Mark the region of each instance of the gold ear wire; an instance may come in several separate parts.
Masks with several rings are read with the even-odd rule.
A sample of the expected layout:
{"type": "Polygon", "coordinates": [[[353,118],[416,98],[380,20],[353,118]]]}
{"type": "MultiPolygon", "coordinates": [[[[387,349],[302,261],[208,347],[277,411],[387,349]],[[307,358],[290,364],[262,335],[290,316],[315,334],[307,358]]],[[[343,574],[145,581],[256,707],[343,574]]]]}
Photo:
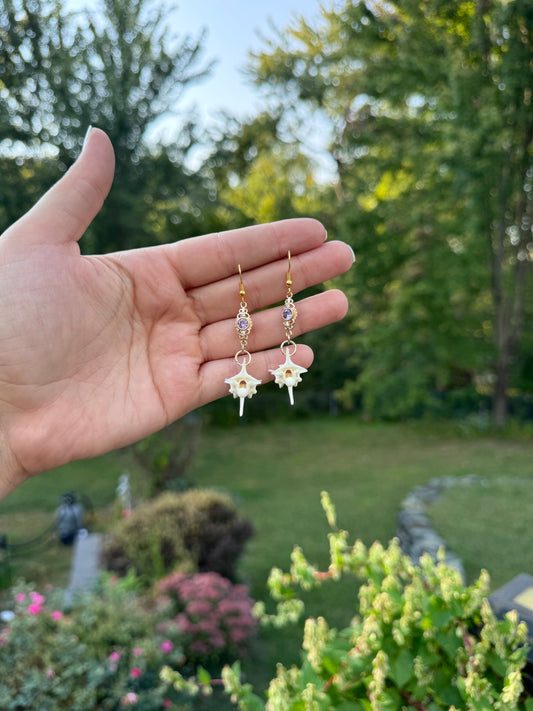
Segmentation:
{"type": "Polygon", "coordinates": [[[286,279],[286,286],[288,287],[292,286],[291,274],[290,269],[290,265],[291,255],[289,250],[288,253],[288,267],[286,279]]]}
{"type": "Polygon", "coordinates": [[[239,294],[243,300],[245,296],[244,284],[243,286],[242,276],[242,273],[240,264],[238,264],[239,280],[239,294]]]}

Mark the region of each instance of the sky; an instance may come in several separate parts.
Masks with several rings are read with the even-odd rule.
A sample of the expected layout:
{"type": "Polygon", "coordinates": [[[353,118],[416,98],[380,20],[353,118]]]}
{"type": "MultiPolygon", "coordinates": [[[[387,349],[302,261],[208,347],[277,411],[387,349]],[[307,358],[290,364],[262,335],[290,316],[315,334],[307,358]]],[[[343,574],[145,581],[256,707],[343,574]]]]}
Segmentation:
{"type": "Polygon", "coordinates": [[[268,24],[271,20],[278,28],[283,29],[299,14],[309,19],[318,16],[319,0],[242,0],[180,0],[175,17],[178,23],[175,29],[181,34],[189,33],[196,37],[204,27],[208,32],[205,42],[205,58],[217,61],[210,76],[195,86],[188,88],[183,97],[183,106],[195,103],[202,119],[209,123],[223,109],[240,117],[251,114],[258,99],[258,93],[247,81],[243,73],[249,50],[259,50],[264,46],[258,32],[273,36],[268,24]]]}
{"type": "MultiPolygon", "coordinates": [[[[223,0],[178,0],[178,8],[175,14],[176,24],[171,25],[178,35],[189,34],[196,38],[204,28],[208,32],[204,42],[204,56],[206,61],[214,60],[215,64],[209,76],[198,83],[188,87],[179,102],[180,112],[193,108],[201,126],[208,127],[217,123],[217,118],[224,112],[241,119],[256,115],[260,108],[261,94],[245,75],[249,52],[265,49],[265,41],[260,37],[275,38],[272,24],[281,31],[302,15],[310,22],[320,17],[320,6],[330,7],[337,5],[341,0],[223,0]]],[[[302,149],[314,159],[317,171],[317,178],[328,181],[335,174],[335,166],[330,156],[325,150],[329,128],[319,119],[314,119],[301,135],[302,149]]],[[[175,132],[175,118],[168,116],[156,122],[149,133],[148,139],[169,139],[175,132]]],[[[202,160],[203,152],[202,148],[188,156],[193,168],[202,160]]]]}
{"type": "MultiPolygon", "coordinates": [[[[243,119],[255,115],[260,108],[261,94],[244,74],[250,50],[262,50],[266,46],[260,35],[272,38],[275,36],[271,23],[281,31],[302,14],[310,22],[319,17],[321,4],[327,7],[338,4],[341,0],[230,0],[176,0],[177,11],[172,10],[168,17],[168,28],[180,38],[187,34],[196,39],[205,30],[203,59],[199,66],[215,62],[209,76],[187,87],[179,101],[177,108],[180,115],[192,110],[200,127],[207,128],[217,123],[217,119],[224,113],[243,119]]],[[[319,124],[317,131],[313,125],[309,133],[307,152],[314,154],[326,176],[332,171],[331,159],[323,154],[325,127],[319,124]]],[[[171,141],[176,131],[176,115],[167,115],[157,120],[149,130],[146,137],[148,141],[171,141]]],[[[81,11],[94,5],[91,0],[66,0],[65,4],[72,10],[81,11]]],[[[202,148],[192,156],[193,163],[201,160],[202,148]]]]}

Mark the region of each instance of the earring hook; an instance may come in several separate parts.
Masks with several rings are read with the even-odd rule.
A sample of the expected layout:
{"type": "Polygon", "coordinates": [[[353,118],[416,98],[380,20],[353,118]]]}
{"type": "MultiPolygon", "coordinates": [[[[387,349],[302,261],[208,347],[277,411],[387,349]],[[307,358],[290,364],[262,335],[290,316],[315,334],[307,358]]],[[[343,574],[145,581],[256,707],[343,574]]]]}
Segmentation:
{"type": "Polygon", "coordinates": [[[244,284],[243,286],[242,275],[241,266],[242,265],[238,264],[239,280],[239,287],[240,289],[239,294],[243,299],[245,295],[244,284]]]}
{"type": "Polygon", "coordinates": [[[291,274],[290,269],[290,265],[291,255],[289,250],[288,252],[288,267],[286,279],[286,283],[287,287],[293,286],[292,285],[291,274]]]}

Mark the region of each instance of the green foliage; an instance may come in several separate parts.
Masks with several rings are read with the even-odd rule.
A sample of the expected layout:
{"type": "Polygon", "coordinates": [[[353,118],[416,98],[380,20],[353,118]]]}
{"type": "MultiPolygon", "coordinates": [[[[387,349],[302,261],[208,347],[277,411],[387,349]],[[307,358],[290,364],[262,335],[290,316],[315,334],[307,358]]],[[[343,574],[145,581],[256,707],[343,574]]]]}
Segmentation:
{"type": "Polygon", "coordinates": [[[531,104],[533,40],[530,3],[523,0],[482,3],[409,0],[401,3],[347,2],[322,11],[315,27],[301,19],[274,39],[266,52],[253,58],[252,69],[258,83],[274,92],[285,117],[306,107],[329,121],[331,141],[329,150],[337,165],[338,212],[333,231],[353,245],[359,262],[345,282],[351,298],[352,365],[358,378],[343,391],[346,399],[359,395],[368,414],[397,418],[412,413],[432,399],[433,393],[480,381],[494,383],[494,417],[499,426],[506,419],[506,391],[512,380],[517,384],[525,360],[519,344],[530,339],[531,287],[531,230],[533,130],[531,104]]]}
{"type": "Polygon", "coordinates": [[[60,175],[78,154],[88,125],[102,127],[110,137],[116,153],[116,182],[101,212],[83,242],[86,252],[101,252],[165,242],[202,231],[199,226],[210,220],[214,211],[205,179],[186,170],[183,164],[191,148],[198,143],[196,128],[190,119],[182,117],[175,135],[169,145],[150,146],[146,140],[149,128],[163,113],[174,112],[184,90],[207,73],[210,67],[202,63],[202,38],[177,37],[170,30],[167,8],[147,0],[107,0],[85,12],[70,13],[59,3],[48,0],[7,0],[0,11],[0,153],[7,190],[2,191],[1,230],[28,208],[35,196],[60,175]]]}
{"type": "MultiPolygon", "coordinates": [[[[286,620],[285,602],[294,600],[295,588],[308,589],[330,579],[338,581],[343,574],[353,575],[361,581],[358,613],[349,626],[341,630],[330,628],[325,617],[309,618],[305,624],[302,665],[288,669],[280,665],[268,689],[266,706],[250,687],[241,683],[239,667],[227,668],[223,676],[226,688],[243,711],[267,708],[271,711],[326,711],[333,708],[372,711],[404,708],[434,711],[441,709],[527,709],[532,704],[525,697],[521,673],[526,657],[527,628],[515,612],[508,613],[503,621],[496,618],[487,600],[488,576],[485,572],[473,586],[465,587],[456,571],[425,555],[415,567],[393,540],[386,549],[376,542],[369,549],[360,541],[349,545],[347,532],[336,528],[335,510],[327,494],[323,493],[322,502],[332,531],[329,535],[330,563],[328,571],[319,571],[308,563],[300,549],[294,548],[290,572],[274,571],[269,582],[274,598],[280,600],[277,619],[286,620]]],[[[180,689],[184,682],[166,669],[162,674],[166,682],[174,681],[180,689]]]]}
{"type": "Polygon", "coordinates": [[[248,221],[264,222],[310,215],[321,217],[327,203],[323,186],[318,185],[312,160],[303,152],[300,144],[294,140],[283,140],[279,135],[279,117],[265,111],[247,122],[227,121],[223,135],[214,137],[214,148],[207,162],[217,184],[220,198],[226,206],[233,208],[248,221]]]}
{"type": "Polygon", "coordinates": [[[124,576],[131,567],[147,584],[174,570],[185,572],[214,571],[230,579],[234,577],[236,562],[253,530],[251,524],[240,516],[229,496],[214,491],[191,489],[181,494],[168,492],[134,510],[129,517],[119,522],[103,552],[103,563],[108,569],[124,576]]]}
{"type": "Polygon", "coordinates": [[[141,711],[159,711],[163,706],[163,699],[174,693],[159,681],[159,671],[164,662],[175,665],[181,655],[179,648],[167,649],[164,638],[154,635],[156,619],[126,587],[111,582],[102,586],[96,595],[89,595],[76,599],[68,611],[62,611],[64,591],[54,590],[42,595],[27,585],[20,585],[13,591],[14,617],[0,632],[0,707],[6,711],[48,711],[66,708],[76,711],[117,710],[131,704],[141,711]]]}

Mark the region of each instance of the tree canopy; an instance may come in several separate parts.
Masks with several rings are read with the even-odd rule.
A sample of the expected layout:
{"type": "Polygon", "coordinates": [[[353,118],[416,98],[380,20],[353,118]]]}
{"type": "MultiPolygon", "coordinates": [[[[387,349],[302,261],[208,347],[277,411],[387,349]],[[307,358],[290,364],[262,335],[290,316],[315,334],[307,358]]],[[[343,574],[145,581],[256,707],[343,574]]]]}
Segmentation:
{"type": "Polygon", "coordinates": [[[391,417],[409,413],[436,392],[476,382],[494,389],[494,422],[503,425],[507,412],[506,394],[519,368],[520,344],[527,338],[526,312],[531,306],[533,135],[531,92],[533,73],[533,8],[527,0],[487,0],[469,1],[407,0],[401,3],[358,0],[333,11],[324,9],[315,27],[303,19],[272,41],[267,51],[255,56],[252,67],[258,83],[276,92],[286,113],[301,103],[329,118],[332,136],[329,149],[338,167],[336,233],[351,242],[360,260],[351,280],[354,360],[359,376],[344,392],[361,392],[366,410],[391,417]]]}
{"type": "MultiPolygon", "coordinates": [[[[0,12],[0,135],[5,150],[24,152],[26,157],[24,175],[17,174],[16,165],[4,173],[3,180],[18,187],[16,209],[20,213],[35,197],[25,188],[28,170],[38,173],[42,184],[58,178],[57,170],[65,170],[79,152],[88,125],[96,125],[106,130],[114,145],[116,157],[116,181],[102,211],[83,242],[89,251],[109,251],[175,239],[178,224],[182,236],[195,231],[200,211],[197,203],[208,205],[207,187],[202,180],[184,167],[185,156],[197,140],[194,122],[184,116],[172,145],[147,145],[146,131],[167,112],[177,112],[179,99],[189,85],[205,76],[210,66],[202,61],[203,37],[177,36],[170,32],[167,20],[171,8],[144,0],[106,0],[90,11],[69,14],[60,3],[49,0],[6,0],[0,12]],[[53,166],[45,159],[53,155],[53,166]]],[[[4,193],[6,218],[11,220],[13,211],[4,193]]]]}

